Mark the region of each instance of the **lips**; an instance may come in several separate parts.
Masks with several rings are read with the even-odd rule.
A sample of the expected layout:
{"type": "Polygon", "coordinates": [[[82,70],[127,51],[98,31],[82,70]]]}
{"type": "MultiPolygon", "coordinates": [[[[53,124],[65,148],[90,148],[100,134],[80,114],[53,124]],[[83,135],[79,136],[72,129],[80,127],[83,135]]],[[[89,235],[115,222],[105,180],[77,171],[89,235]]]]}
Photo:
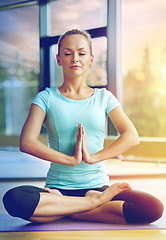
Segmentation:
{"type": "Polygon", "coordinates": [[[81,66],[75,65],[74,65],[69,68],[76,69],[81,68],[81,66]]]}

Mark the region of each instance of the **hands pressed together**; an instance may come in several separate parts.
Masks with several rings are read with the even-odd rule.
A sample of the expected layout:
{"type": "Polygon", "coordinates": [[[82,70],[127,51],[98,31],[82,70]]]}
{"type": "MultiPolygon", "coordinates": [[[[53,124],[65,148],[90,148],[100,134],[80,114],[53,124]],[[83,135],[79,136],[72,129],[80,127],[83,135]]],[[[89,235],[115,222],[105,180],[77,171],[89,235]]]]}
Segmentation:
{"type": "Polygon", "coordinates": [[[77,142],[76,142],[74,158],[75,160],[75,165],[77,165],[81,163],[81,161],[83,161],[88,164],[93,164],[94,162],[94,155],[91,154],[88,149],[86,137],[85,130],[82,124],[79,124],[78,126],[77,137],[76,135],[77,142]]]}

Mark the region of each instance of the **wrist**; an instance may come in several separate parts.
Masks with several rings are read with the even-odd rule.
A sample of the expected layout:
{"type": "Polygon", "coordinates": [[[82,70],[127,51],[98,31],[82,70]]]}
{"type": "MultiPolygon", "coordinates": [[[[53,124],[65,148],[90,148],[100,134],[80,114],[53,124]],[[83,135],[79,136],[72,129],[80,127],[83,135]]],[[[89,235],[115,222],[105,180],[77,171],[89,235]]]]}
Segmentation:
{"type": "Polygon", "coordinates": [[[89,163],[92,164],[96,163],[95,159],[95,155],[94,154],[90,154],[89,159],[89,163]]]}
{"type": "Polygon", "coordinates": [[[102,157],[100,153],[101,152],[96,152],[98,153],[93,154],[92,159],[93,157],[93,162],[96,163],[97,163],[104,160],[103,158],[102,160],[102,157]]]}
{"type": "Polygon", "coordinates": [[[82,160],[82,159],[77,158],[75,155],[71,157],[71,164],[72,166],[76,166],[80,164],[82,160]]]}
{"type": "Polygon", "coordinates": [[[84,155],[83,158],[84,162],[88,164],[90,164],[90,165],[95,163],[95,159],[94,154],[90,154],[90,152],[88,155],[84,155]]]}

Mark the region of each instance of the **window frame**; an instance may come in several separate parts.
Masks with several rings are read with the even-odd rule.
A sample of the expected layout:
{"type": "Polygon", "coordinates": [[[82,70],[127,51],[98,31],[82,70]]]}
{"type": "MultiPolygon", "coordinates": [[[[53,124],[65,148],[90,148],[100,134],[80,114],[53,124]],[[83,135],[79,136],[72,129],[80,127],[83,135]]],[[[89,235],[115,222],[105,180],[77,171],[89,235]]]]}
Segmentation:
{"type": "MultiPolygon", "coordinates": [[[[118,98],[123,106],[123,82],[122,78],[121,57],[121,6],[122,0],[107,0],[108,5],[107,26],[104,31],[107,36],[107,44],[108,49],[107,54],[107,84],[107,89],[111,91],[118,98]]],[[[39,90],[43,89],[44,85],[49,87],[49,84],[44,80],[44,75],[43,66],[48,66],[50,54],[46,45],[48,41],[55,41],[51,44],[54,45],[56,40],[57,41],[59,36],[49,36],[49,27],[48,23],[49,17],[49,7],[48,9],[49,2],[55,1],[57,0],[0,0],[0,11],[8,10],[19,7],[24,7],[32,5],[39,5],[40,27],[39,25],[40,43],[44,49],[47,48],[47,51],[45,50],[47,57],[44,58],[42,47],[40,50],[40,69],[39,86],[39,90]]],[[[125,154],[129,156],[132,155],[134,160],[135,156],[139,159],[141,153],[141,157],[146,159],[152,157],[156,154],[156,160],[166,159],[165,146],[166,142],[166,138],[148,138],[141,137],[141,144],[137,147],[130,150],[125,154]],[[159,152],[162,155],[157,158],[159,152]]],[[[0,135],[0,146],[4,147],[7,146],[18,146],[19,138],[18,136],[14,136],[0,135]]],[[[108,135],[112,136],[107,136],[104,140],[110,142],[116,140],[116,133],[112,134],[112,130],[109,124],[108,131],[108,135]]],[[[44,142],[46,142],[44,135],[44,142]]],[[[46,73],[49,74],[49,72],[46,73]]]]}
{"type": "MultiPolygon", "coordinates": [[[[107,84],[105,87],[113,93],[119,100],[123,104],[122,80],[121,67],[121,48],[120,50],[121,42],[121,0],[107,0],[107,26],[99,28],[91,29],[85,29],[91,34],[92,38],[105,37],[107,38],[107,84]]],[[[39,13],[40,21],[39,19],[40,25],[40,60],[41,66],[40,70],[42,71],[40,75],[40,79],[39,90],[43,90],[46,87],[50,87],[51,80],[50,79],[50,68],[47,67],[50,66],[50,57],[51,53],[50,48],[53,45],[57,44],[59,36],[50,36],[50,10],[49,1],[45,0],[39,0],[39,13]]]]}
{"type": "MultiPolygon", "coordinates": [[[[121,0],[107,0],[107,26],[99,28],[91,29],[84,29],[89,32],[92,38],[105,37],[107,38],[107,85],[100,87],[105,87],[113,93],[118,99],[123,106],[123,84],[121,70],[121,33],[121,0]]],[[[57,44],[59,36],[51,36],[50,31],[51,18],[50,17],[50,3],[57,0],[23,0],[8,0],[7,4],[5,0],[2,0],[0,4],[0,11],[11,9],[19,7],[25,7],[31,5],[39,5],[39,36],[40,60],[39,86],[39,91],[43,90],[47,87],[51,86],[51,72],[53,66],[51,63],[52,59],[51,46],[57,44]]],[[[117,135],[117,132],[112,123],[108,120],[108,128],[107,135],[117,135]]]]}
{"type": "MultiPolygon", "coordinates": [[[[86,29],[87,33],[88,31],[92,37],[92,38],[105,37],[107,38],[107,84],[105,87],[113,93],[118,99],[123,106],[123,88],[121,60],[121,4],[121,0],[107,0],[107,26],[99,28],[91,29],[86,29]]],[[[50,36],[50,26],[51,22],[50,15],[50,7],[48,1],[39,0],[40,32],[39,30],[40,36],[40,70],[39,91],[43,90],[47,87],[51,87],[51,71],[54,72],[54,69],[52,69],[51,58],[51,46],[52,46],[58,43],[59,36],[50,36]]],[[[117,131],[109,119],[108,126],[107,135],[117,135],[117,131]]]]}

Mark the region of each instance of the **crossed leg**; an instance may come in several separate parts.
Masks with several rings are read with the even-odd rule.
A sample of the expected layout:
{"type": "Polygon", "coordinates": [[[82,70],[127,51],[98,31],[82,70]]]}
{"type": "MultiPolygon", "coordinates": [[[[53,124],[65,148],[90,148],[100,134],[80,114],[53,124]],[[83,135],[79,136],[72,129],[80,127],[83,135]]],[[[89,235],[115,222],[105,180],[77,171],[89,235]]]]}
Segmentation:
{"type": "MultiPolygon", "coordinates": [[[[81,212],[79,213],[75,213],[69,216],[70,218],[75,219],[83,220],[88,221],[103,222],[108,223],[112,224],[110,223],[117,224],[115,223],[122,224],[126,224],[126,221],[123,212],[123,207],[124,201],[116,200],[118,201],[110,201],[92,210],[88,211],[81,212]]],[[[89,191],[85,194],[88,196],[94,196],[92,195],[100,196],[101,192],[93,191],[89,191]]]]}
{"type": "MultiPolygon", "coordinates": [[[[124,191],[116,195],[111,201],[104,204],[93,210],[79,213],[71,214],[71,218],[84,220],[91,221],[122,224],[126,223],[133,224],[146,224],[151,223],[157,220],[161,217],[163,213],[164,207],[160,200],[150,194],[140,191],[132,190],[128,190],[130,191],[124,191]]],[[[91,192],[87,192],[87,194],[92,194],[91,192]]],[[[100,194],[99,192],[96,194],[100,194]]]]}
{"type": "Polygon", "coordinates": [[[112,198],[121,192],[132,189],[127,183],[115,183],[109,187],[103,192],[90,191],[83,197],[74,197],[64,196],[57,192],[53,190],[49,190],[49,193],[40,193],[40,199],[39,203],[34,212],[32,217],[28,220],[38,222],[44,222],[56,220],[65,217],[63,216],[68,216],[72,218],[79,218],[79,213],[82,220],[84,215],[86,218],[89,217],[89,220],[94,220],[102,222],[107,222],[107,218],[106,215],[109,215],[109,219],[112,218],[112,222],[125,223],[125,219],[124,219],[122,207],[123,203],[122,201],[110,202],[112,198]],[[108,210],[109,207],[109,212],[108,210]]]}
{"type": "MultiPolygon", "coordinates": [[[[93,208],[80,211],[74,211],[73,207],[73,213],[68,215],[70,218],[88,221],[101,222],[117,224],[133,223],[138,224],[147,224],[155,221],[161,217],[164,209],[163,204],[156,198],[150,194],[138,191],[132,190],[125,191],[126,188],[120,191],[119,186],[121,185],[115,184],[103,192],[93,191],[88,191],[85,196],[86,197],[102,199],[104,193],[111,200],[107,201],[105,199],[104,203],[98,206],[93,208]],[[109,191],[112,191],[110,196],[109,191]],[[116,193],[119,191],[118,195],[116,193]],[[113,196],[115,197],[110,197],[113,196]]],[[[59,216],[57,215],[52,218],[47,218],[47,221],[54,220],[62,217],[67,214],[59,216]]],[[[46,218],[44,218],[39,221],[46,221],[46,218]]],[[[54,189],[49,191],[54,192],[54,189]]],[[[80,200],[78,204],[81,204],[80,200]]]]}
{"type": "Polygon", "coordinates": [[[64,196],[56,190],[47,189],[47,191],[33,186],[22,186],[11,189],[4,195],[3,200],[4,205],[7,211],[11,216],[18,217],[28,220],[38,222],[46,222],[56,220],[66,216],[68,216],[72,218],[98,222],[117,223],[139,223],[143,224],[155,221],[161,217],[163,212],[163,204],[156,198],[149,194],[137,191],[131,190],[129,185],[125,183],[116,183],[109,187],[103,192],[88,191],[84,197],[74,197],[64,196]]]}

